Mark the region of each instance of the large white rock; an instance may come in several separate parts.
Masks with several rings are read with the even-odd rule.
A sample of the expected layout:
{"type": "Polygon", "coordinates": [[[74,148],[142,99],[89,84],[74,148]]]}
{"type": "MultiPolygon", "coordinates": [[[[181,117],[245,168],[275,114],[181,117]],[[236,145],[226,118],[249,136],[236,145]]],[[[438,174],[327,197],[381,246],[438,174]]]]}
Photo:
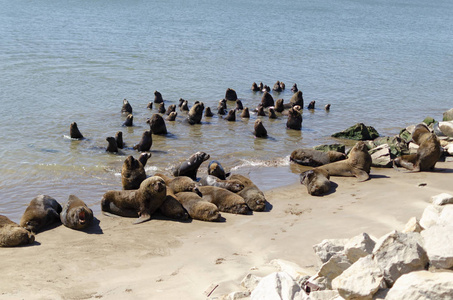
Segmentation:
{"type": "Polygon", "coordinates": [[[412,300],[416,299],[437,300],[451,300],[453,297],[453,272],[450,271],[442,272],[417,271],[401,276],[395,283],[393,287],[389,291],[385,299],[388,300],[412,300]]]}
{"type": "Polygon", "coordinates": [[[440,225],[444,225],[446,226],[453,225],[453,205],[446,205],[440,214],[439,219],[437,224],[440,225]]]}
{"type": "MultiPolygon", "coordinates": [[[[421,233],[423,237],[425,242],[424,247],[426,249],[431,265],[437,268],[448,269],[453,267],[453,225],[447,226],[435,225],[425,230],[421,233]]],[[[453,298],[453,290],[452,292],[452,300],[453,298]]]]}
{"type": "Polygon", "coordinates": [[[396,231],[394,231],[380,238],[376,244],[373,253],[374,260],[384,273],[384,278],[388,287],[391,287],[396,280],[402,275],[407,273],[424,269],[428,263],[428,257],[423,245],[423,239],[419,233],[403,233],[396,231]]]}
{"type": "Polygon", "coordinates": [[[325,239],[320,243],[313,246],[313,248],[315,252],[324,264],[326,262],[335,254],[343,253],[344,247],[344,246],[348,241],[348,239],[325,239]]]}
{"type": "Polygon", "coordinates": [[[385,288],[384,275],[382,271],[375,261],[373,260],[372,255],[368,255],[368,256],[361,258],[350,267],[332,281],[332,287],[337,290],[342,297],[346,299],[353,299],[357,300],[362,299],[372,299],[372,296],[381,288],[385,288]]]}
{"type": "Polygon", "coordinates": [[[332,280],[341,274],[352,265],[348,258],[343,254],[336,254],[330,258],[327,262],[323,264],[317,274],[320,277],[322,277],[326,280],[322,281],[327,289],[333,289],[331,284],[332,280]]]}
{"type": "Polygon", "coordinates": [[[374,247],[376,243],[367,233],[362,233],[352,238],[345,244],[344,251],[347,257],[352,263],[356,262],[359,258],[364,257],[372,253],[374,247]]]}
{"type": "Polygon", "coordinates": [[[432,205],[428,205],[423,212],[422,216],[420,220],[420,225],[425,229],[426,229],[438,223],[441,211],[442,211],[444,207],[442,206],[432,205]]]}
{"type": "Polygon", "coordinates": [[[446,152],[451,156],[453,155],[453,143],[451,143],[447,144],[447,145],[443,147],[446,152]]]}
{"type": "Polygon", "coordinates": [[[370,150],[369,152],[371,156],[372,160],[372,166],[375,167],[391,167],[392,165],[391,150],[388,144],[383,144],[379,146],[370,150]]]}
{"type": "Polygon", "coordinates": [[[453,137],[453,121],[442,121],[438,123],[438,127],[443,134],[450,137],[453,137]]]}
{"type": "Polygon", "coordinates": [[[295,263],[288,261],[280,259],[275,259],[270,262],[272,266],[276,267],[278,271],[285,272],[291,276],[296,282],[301,283],[301,280],[306,277],[308,273],[298,265],[295,263]]]}
{"type": "Polygon", "coordinates": [[[412,232],[416,232],[420,233],[423,229],[420,224],[418,219],[416,217],[412,217],[405,226],[405,227],[402,231],[403,233],[412,232]]]}
{"type": "Polygon", "coordinates": [[[301,290],[300,286],[298,285],[290,275],[284,272],[274,272],[267,276],[262,279],[256,288],[252,291],[250,299],[253,300],[291,300],[295,298],[299,294],[301,290]]]}
{"type": "Polygon", "coordinates": [[[309,300],[326,300],[343,299],[336,290],[325,290],[323,291],[312,291],[309,295],[309,300]]]}
{"type": "Polygon", "coordinates": [[[434,205],[440,205],[438,206],[449,204],[453,204],[453,196],[447,193],[442,193],[431,197],[430,200],[430,202],[434,205]]]}
{"type": "Polygon", "coordinates": [[[241,282],[241,285],[246,289],[250,291],[251,291],[256,288],[262,278],[251,273],[248,273],[241,282]]]}

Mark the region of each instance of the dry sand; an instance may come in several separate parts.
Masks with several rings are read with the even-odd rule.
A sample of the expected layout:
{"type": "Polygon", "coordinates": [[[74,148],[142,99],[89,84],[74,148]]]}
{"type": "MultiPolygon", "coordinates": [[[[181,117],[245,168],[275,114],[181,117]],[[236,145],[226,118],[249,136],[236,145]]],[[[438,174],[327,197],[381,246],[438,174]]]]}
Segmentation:
{"type": "Polygon", "coordinates": [[[359,183],[354,178],[334,177],[330,179],[337,185],[334,193],[321,197],[309,196],[304,185],[294,184],[265,192],[272,210],[245,216],[222,213],[226,221],[222,223],[213,223],[197,221],[183,222],[161,219],[155,219],[139,225],[132,225],[132,219],[99,215],[96,224],[87,232],[77,231],[61,226],[39,233],[34,244],[26,247],[0,249],[1,255],[0,299],[206,299],[206,292],[217,286],[210,296],[218,296],[241,290],[240,281],[253,268],[255,274],[266,275],[275,270],[267,264],[277,258],[294,262],[306,270],[308,275],[312,275],[320,264],[311,246],[327,238],[349,238],[364,232],[379,237],[395,229],[402,230],[411,216],[420,217],[431,196],[444,192],[453,193],[453,162],[437,163],[435,172],[410,173],[391,169],[372,169],[370,181],[359,183]]]}

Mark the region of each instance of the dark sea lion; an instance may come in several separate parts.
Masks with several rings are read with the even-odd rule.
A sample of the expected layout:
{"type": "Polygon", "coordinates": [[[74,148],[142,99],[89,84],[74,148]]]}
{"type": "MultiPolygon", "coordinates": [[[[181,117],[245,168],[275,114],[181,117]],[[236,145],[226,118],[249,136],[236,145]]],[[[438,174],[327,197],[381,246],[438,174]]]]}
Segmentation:
{"type": "Polygon", "coordinates": [[[148,160],[151,156],[151,153],[141,153],[141,156],[140,154],[138,161],[143,165],[141,166],[145,167],[148,160]]]}
{"type": "Polygon", "coordinates": [[[133,126],[133,116],[132,114],[128,114],[125,121],[122,125],[123,126],[129,127],[133,126]]]}
{"type": "Polygon", "coordinates": [[[236,121],[236,111],[235,109],[231,109],[228,113],[228,114],[225,118],[225,120],[230,121],[236,121]]]}
{"type": "Polygon", "coordinates": [[[210,107],[207,107],[205,111],[205,117],[213,117],[213,114],[210,107]]]}
{"type": "Polygon", "coordinates": [[[227,103],[226,99],[221,99],[223,100],[219,100],[218,108],[222,107],[223,108],[226,110],[227,110],[227,103]]]}
{"type": "Polygon", "coordinates": [[[128,114],[132,114],[132,111],[133,113],[132,107],[128,101],[128,100],[125,99],[124,98],[122,107],[121,112],[128,115],[128,114]]]}
{"type": "Polygon", "coordinates": [[[351,150],[346,160],[342,160],[317,167],[318,168],[326,170],[330,176],[342,176],[351,177],[355,176],[360,181],[364,181],[369,179],[369,175],[372,161],[370,154],[368,152],[368,148],[363,141],[358,141],[355,145],[351,150]]]}
{"type": "Polygon", "coordinates": [[[231,173],[226,173],[223,167],[220,162],[214,160],[210,162],[208,166],[208,175],[212,175],[217,177],[220,179],[225,180],[230,174],[231,173]]]}
{"type": "Polygon", "coordinates": [[[420,146],[429,136],[429,135],[431,132],[427,125],[423,123],[421,123],[416,125],[413,132],[412,133],[412,141],[416,144],[420,146]]]}
{"type": "Polygon", "coordinates": [[[331,104],[327,104],[326,106],[325,104],[325,109],[326,111],[330,111],[331,104]]]}
{"type": "Polygon", "coordinates": [[[210,157],[207,153],[199,151],[193,154],[185,161],[175,167],[173,171],[173,175],[177,177],[178,176],[187,176],[196,181],[197,179],[196,175],[199,167],[202,163],[210,158],[210,157]]]}
{"type": "Polygon", "coordinates": [[[274,85],[272,90],[276,92],[281,92],[282,90],[281,86],[279,81],[277,81],[274,85]]]}
{"type": "Polygon", "coordinates": [[[267,136],[267,131],[264,126],[261,120],[262,119],[257,119],[254,124],[254,128],[253,135],[258,138],[268,137],[267,136]]]}
{"type": "Polygon", "coordinates": [[[285,83],[280,81],[280,85],[279,83],[281,89],[284,90],[285,90],[286,86],[285,83]]]}
{"type": "Polygon", "coordinates": [[[259,91],[262,91],[264,87],[263,83],[261,81],[258,85],[259,91]]]}
{"type": "Polygon", "coordinates": [[[93,219],[93,212],[84,202],[74,195],[69,195],[68,201],[63,206],[62,212],[60,214],[60,219],[64,226],[71,228],[79,230],[87,228],[91,223],[93,219]]]}
{"type": "Polygon", "coordinates": [[[243,198],[237,194],[223,188],[212,186],[201,186],[197,189],[199,189],[202,195],[202,199],[206,201],[214,204],[218,207],[219,211],[228,213],[239,214],[249,214],[250,210],[243,198]]]}
{"type": "Polygon", "coordinates": [[[300,112],[295,108],[294,107],[288,110],[288,117],[287,122],[286,124],[287,128],[295,130],[301,130],[302,126],[302,116],[300,112]]]}
{"type": "Polygon", "coordinates": [[[142,135],[142,137],[139,143],[133,147],[133,149],[141,152],[148,151],[150,151],[150,149],[152,145],[152,136],[151,131],[147,130],[142,135]]]}
{"type": "Polygon", "coordinates": [[[263,95],[260,104],[265,108],[272,106],[274,106],[274,100],[272,96],[269,92],[265,91],[263,95]]]}
{"type": "Polygon", "coordinates": [[[260,89],[256,83],[257,82],[253,82],[252,85],[251,90],[255,92],[260,91],[260,89]]]}
{"type": "Polygon", "coordinates": [[[343,153],[335,151],[330,151],[326,152],[318,150],[302,148],[303,149],[297,149],[292,152],[290,156],[290,160],[301,165],[317,167],[323,165],[333,162],[346,159],[346,155],[343,153]]]}
{"type": "Polygon", "coordinates": [[[124,144],[123,140],[122,133],[121,131],[118,131],[115,136],[116,144],[117,144],[117,148],[122,149],[124,148],[124,144]]]}
{"type": "Polygon", "coordinates": [[[76,122],[74,122],[70,124],[70,137],[73,139],[85,139],[79,130],[76,122]]]}
{"type": "Polygon", "coordinates": [[[154,103],[163,103],[163,98],[160,92],[156,91],[154,93],[154,103]]]}
{"type": "Polygon", "coordinates": [[[309,194],[315,196],[319,196],[329,192],[331,185],[329,173],[325,169],[316,168],[311,170],[304,172],[300,174],[300,182],[306,186],[309,194]]]}
{"type": "Polygon", "coordinates": [[[220,115],[225,115],[226,114],[226,110],[222,107],[220,107],[222,106],[218,107],[218,111],[217,114],[220,115]]]}
{"type": "Polygon", "coordinates": [[[257,116],[265,116],[265,113],[264,108],[260,103],[257,108],[257,116]]]}
{"type": "Polygon", "coordinates": [[[199,194],[201,193],[198,189],[199,183],[191,179],[190,177],[186,176],[181,176],[175,177],[173,178],[160,173],[156,173],[155,176],[159,176],[159,177],[163,178],[168,188],[172,190],[174,193],[187,192],[193,192],[199,194]]]}
{"type": "Polygon", "coordinates": [[[267,202],[263,192],[248,178],[242,175],[238,174],[234,174],[230,176],[230,180],[238,180],[244,185],[244,189],[237,193],[244,199],[250,209],[254,211],[264,211],[267,202]]]}
{"type": "Polygon", "coordinates": [[[232,192],[236,193],[240,191],[244,188],[244,186],[240,181],[236,180],[222,180],[215,176],[211,175],[205,175],[199,181],[200,185],[205,186],[213,186],[223,188],[232,192]]]}
{"type": "Polygon", "coordinates": [[[180,111],[183,112],[187,112],[189,111],[188,102],[189,101],[184,100],[183,101],[180,107],[180,111]]]}
{"type": "Polygon", "coordinates": [[[22,227],[18,224],[12,221],[6,216],[0,215],[0,247],[12,247],[25,245],[33,243],[35,240],[34,234],[22,227]]]}
{"type": "Polygon", "coordinates": [[[60,213],[62,209],[61,205],[53,198],[47,195],[40,195],[31,200],[29,205],[26,209],[20,221],[20,226],[21,226],[28,230],[36,233],[42,228],[60,220],[60,213]]]}
{"type": "Polygon", "coordinates": [[[276,116],[275,109],[273,107],[269,107],[268,109],[269,115],[269,119],[277,119],[277,114],[276,116]]]}
{"type": "Polygon", "coordinates": [[[301,107],[303,107],[304,104],[302,91],[298,90],[298,91],[294,93],[290,100],[291,107],[297,105],[301,107]]]}
{"type": "Polygon", "coordinates": [[[298,88],[296,83],[294,83],[291,89],[292,92],[294,93],[298,92],[298,88]]]}
{"type": "Polygon", "coordinates": [[[226,91],[225,95],[225,99],[229,101],[236,101],[237,99],[237,94],[235,90],[230,88],[229,87],[226,91]]]}
{"type": "Polygon", "coordinates": [[[133,190],[138,189],[140,185],[146,178],[146,173],[143,164],[138,160],[137,160],[132,156],[128,156],[125,160],[123,164],[121,174],[122,186],[124,190],[133,190]]]}
{"type": "Polygon", "coordinates": [[[268,85],[264,85],[263,90],[262,88],[262,92],[270,92],[271,89],[270,88],[268,85]]]}
{"type": "Polygon", "coordinates": [[[281,99],[277,99],[275,103],[275,111],[280,113],[284,111],[284,99],[280,98],[281,99]]]}
{"type": "Polygon", "coordinates": [[[165,114],[166,110],[165,105],[165,103],[161,102],[163,103],[159,103],[158,110],[159,113],[164,114],[165,114]]]}
{"type": "Polygon", "coordinates": [[[147,106],[147,110],[148,109],[152,110],[153,108],[153,102],[149,102],[147,106]]]}
{"type": "Polygon", "coordinates": [[[194,124],[199,124],[201,123],[202,115],[203,117],[204,106],[203,102],[199,102],[193,105],[189,111],[187,121],[188,119],[189,124],[193,125],[194,124]]]}
{"type": "Polygon", "coordinates": [[[242,117],[240,118],[250,118],[249,108],[247,107],[245,107],[240,116],[242,117]]]}
{"type": "Polygon", "coordinates": [[[191,218],[194,219],[204,221],[208,221],[212,222],[219,221],[221,217],[218,207],[214,204],[203,200],[200,196],[195,193],[191,192],[182,192],[175,195],[176,198],[182,205],[188,213],[191,218]]]}
{"type": "Polygon", "coordinates": [[[115,137],[107,137],[106,140],[108,143],[108,145],[106,151],[109,152],[113,153],[117,153],[118,151],[117,141],[116,141],[115,137]]]}
{"type": "Polygon", "coordinates": [[[178,102],[178,107],[181,108],[183,104],[186,100],[185,100],[182,98],[180,98],[178,102]]]}
{"type": "Polygon", "coordinates": [[[176,198],[175,194],[167,185],[167,192],[165,200],[159,208],[159,210],[161,214],[168,218],[172,219],[181,220],[186,220],[190,217],[189,216],[187,212],[182,205],[176,198]]]}
{"type": "Polygon", "coordinates": [[[169,105],[165,113],[165,115],[170,115],[171,112],[175,112],[176,110],[176,105],[174,104],[170,104],[172,105],[169,105]]]}
{"type": "Polygon", "coordinates": [[[138,190],[109,191],[104,194],[101,203],[101,211],[125,217],[138,217],[134,224],[142,223],[151,219],[151,215],[162,205],[166,197],[166,186],[164,180],[156,175],[143,181],[138,190]]]}
{"type": "Polygon", "coordinates": [[[175,121],[175,120],[177,116],[177,112],[174,111],[170,113],[166,119],[168,121],[175,121]]]}
{"type": "Polygon", "coordinates": [[[243,106],[242,101],[238,99],[237,101],[236,99],[236,110],[243,110],[243,106]]]}
{"type": "Polygon", "coordinates": [[[309,109],[315,109],[315,102],[317,101],[311,101],[307,107],[309,109]]]}
{"type": "Polygon", "coordinates": [[[166,126],[165,121],[161,115],[157,114],[153,114],[151,118],[146,121],[146,123],[150,125],[150,129],[153,134],[158,135],[165,135],[167,134],[167,130],[166,126]]]}

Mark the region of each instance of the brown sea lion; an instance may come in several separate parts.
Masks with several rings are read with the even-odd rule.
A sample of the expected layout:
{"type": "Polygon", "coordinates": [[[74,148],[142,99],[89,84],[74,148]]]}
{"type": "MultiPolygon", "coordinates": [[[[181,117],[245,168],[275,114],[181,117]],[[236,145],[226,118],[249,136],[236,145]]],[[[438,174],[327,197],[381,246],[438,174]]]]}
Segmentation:
{"type": "Polygon", "coordinates": [[[200,191],[198,189],[199,183],[191,179],[190,177],[186,176],[170,177],[160,173],[156,173],[155,176],[159,176],[159,177],[163,178],[168,188],[175,193],[186,192],[194,192],[200,195],[200,191]]]}
{"type": "Polygon", "coordinates": [[[303,107],[304,103],[302,91],[298,90],[298,91],[294,93],[290,100],[291,107],[292,106],[299,105],[297,106],[303,107]]]}
{"type": "Polygon", "coordinates": [[[175,177],[180,176],[187,176],[196,181],[197,179],[196,175],[199,167],[202,163],[210,158],[210,157],[207,153],[199,151],[193,154],[185,161],[176,166],[173,170],[173,174],[175,177]]]}
{"type": "Polygon", "coordinates": [[[311,101],[307,107],[309,109],[315,109],[315,102],[317,101],[311,101]]]}
{"type": "Polygon", "coordinates": [[[124,190],[131,190],[138,189],[140,185],[146,178],[146,173],[143,164],[138,160],[137,160],[132,156],[128,156],[125,160],[123,164],[121,174],[122,186],[124,190]]]}
{"type": "Polygon", "coordinates": [[[235,90],[230,88],[229,87],[226,91],[225,95],[225,99],[229,101],[236,101],[237,99],[237,94],[235,90]]]}
{"type": "Polygon", "coordinates": [[[221,107],[218,107],[218,111],[217,114],[220,115],[225,115],[226,113],[226,112],[225,108],[221,107]]]}
{"type": "Polygon", "coordinates": [[[426,171],[433,170],[436,164],[440,158],[442,154],[440,142],[437,136],[433,133],[426,133],[418,137],[417,136],[417,141],[422,141],[418,149],[417,150],[416,154],[405,155],[395,158],[393,162],[394,167],[399,166],[403,167],[411,171],[417,172],[420,171],[426,171]]]}
{"type": "Polygon", "coordinates": [[[265,92],[270,92],[271,89],[270,88],[268,85],[264,85],[263,89],[262,90],[263,94],[265,92]]]}
{"type": "Polygon", "coordinates": [[[236,110],[241,110],[245,109],[243,107],[242,101],[238,99],[237,101],[236,99],[236,110]]]}
{"type": "Polygon", "coordinates": [[[255,137],[260,138],[268,137],[267,136],[267,131],[264,126],[261,120],[262,119],[257,119],[254,124],[254,129],[253,133],[255,137]]]}
{"type": "Polygon", "coordinates": [[[302,126],[302,116],[300,112],[294,107],[288,110],[288,117],[287,122],[286,124],[287,128],[295,130],[301,130],[302,126]]]}
{"type": "Polygon", "coordinates": [[[6,216],[0,215],[0,247],[12,247],[25,245],[33,243],[35,240],[34,234],[30,232],[16,223],[12,221],[6,216]]]}
{"type": "Polygon", "coordinates": [[[218,208],[215,204],[204,201],[200,196],[195,193],[191,192],[180,192],[175,195],[176,198],[182,205],[188,213],[191,218],[196,220],[207,221],[213,222],[218,221],[222,218],[218,208]]]}
{"type": "Polygon", "coordinates": [[[106,140],[108,142],[108,146],[107,147],[106,152],[117,153],[118,151],[117,141],[116,141],[115,137],[107,137],[106,140]]]}
{"type": "Polygon", "coordinates": [[[187,101],[182,98],[180,98],[178,102],[178,107],[181,108],[184,103],[185,101],[187,101]]]}
{"type": "Polygon", "coordinates": [[[316,168],[311,170],[304,172],[300,174],[300,182],[306,186],[309,194],[315,196],[319,196],[329,192],[331,185],[329,173],[325,169],[316,168]]]}
{"type": "Polygon", "coordinates": [[[189,111],[188,102],[187,100],[183,100],[182,104],[181,102],[180,111],[183,112],[187,112],[189,111]]]}
{"type": "Polygon", "coordinates": [[[165,103],[161,102],[163,103],[159,103],[158,110],[159,113],[164,114],[166,112],[165,103]]]}
{"type": "Polygon", "coordinates": [[[148,160],[151,156],[151,153],[141,153],[141,156],[140,154],[138,161],[143,165],[141,166],[145,167],[148,160]]]}
{"type": "Polygon", "coordinates": [[[264,87],[263,83],[261,81],[258,85],[259,91],[262,91],[264,87]]]}
{"type": "Polygon", "coordinates": [[[217,177],[222,180],[225,180],[230,174],[231,173],[226,173],[223,167],[220,162],[214,160],[210,162],[208,166],[208,175],[212,175],[217,177]]]}
{"type": "Polygon", "coordinates": [[[244,200],[250,209],[254,211],[264,211],[267,202],[263,192],[248,178],[242,175],[238,174],[234,174],[230,176],[230,180],[238,180],[244,185],[244,189],[238,193],[244,200]]]}
{"type": "Polygon", "coordinates": [[[172,105],[169,105],[165,113],[165,115],[170,115],[171,112],[175,112],[176,110],[176,105],[174,104],[170,104],[172,105]]]}
{"type": "Polygon", "coordinates": [[[175,120],[177,116],[177,112],[174,112],[174,111],[170,113],[166,119],[168,121],[175,121],[175,120]]]}
{"type": "Polygon", "coordinates": [[[257,108],[257,116],[264,116],[266,115],[264,109],[264,108],[260,103],[257,108]]]}
{"type": "Polygon", "coordinates": [[[251,90],[255,92],[260,91],[260,89],[256,83],[257,82],[253,82],[252,85],[251,90]]]}
{"type": "Polygon", "coordinates": [[[153,102],[149,102],[147,106],[147,110],[148,109],[152,110],[153,108],[153,102]]]}
{"type": "Polygon", "coordinates": [[[205,111],[205,117],[213,117],[213,114],[210,107],[207,107],[205,111]]]}
{"type": "Polygon", "coordinates": [[[284,99],[283,99],[279,98],[281,99],[276,100],[275,105],[275,111],[280,113],[284,111],[284,99]]]}
{"type": "Polygon", "coordinates": [[[416,125],[413,132],[412,133],[412,141],[416,144],[420,146],[429,136],[429,132],[430,134],[431,132],[427,125],[423,123],[421,123],[416,125]]]}
{"type": "Polygon", "coordinates": [[[128,114],[125,121],[122,125],[123,126],[129,127],[133,126],[133,116],[132,114],[128,114]]]}
{"type": "Polygon", "coordinates": [[[355,176],[360,181],[364,181],[369,179],[369,175],[372,161],[370,154],[368,152],[368,148],[363,141],[358,141],[355,145],[351,150],[346,160],[342,160],[317,167],[321,169],[326,170],[330,176],[342,176],[351,177],[355,176]]]}
{"type": "Polygon", "coordinates": [[[68,201],[63,206],[62,212],[60,214],[60,219],[64,226],[71,228],[79,230],[87,228],[91,223],[93,219],[93,212],[84,202],[74,195],[69,195],[68,201]]]}
{"type": "Polygon", "coordinates": [[[150,151],[150,149],[152,145],[152,136],[151,131],[147,130],[142,135],[142,137],[139,143],[134,146],[133,149],[141,152],[148,151],[150,151]]]}
{"type": "Polygon", "coordinates": [[[228,114],[225,118],[225,120],[233,122],[236,121],[236,111],[235,109],[231,109],[228,113],[228,114]]]}
{"type": "Polygon", "coordinates": [[[165,121],[161,115],[157,114],[153,114],[151,118],[146,121],[146,123],[150,125],[150,129],[152,133],[152,134],[159,135],[165,135],[167,134],[167,130],[166,126],[165,121]]]}
{"type": "Polygon", "coordinates": [[[286,86],[285,83],[280,81],[280,85],[279,83],[281,89],[284,90],[285,90],[286,86]]]}
{"type": "Polygon", "coordinates": [[[154,103],[161,103],[163,102],[163,98],[160,92],[156,91],[154,93],[154,103]]]}
{"type": "Polygon", "coordinates": [[[123,103],[122,107],[121,112],[128,115],[133,113],[131,112],[133,112],[132,107],[128,101],[129,100],[123,99],[123,103]]]}
{"type": "Polygon", "coordinates": [[[227,103],[226,99],[221,99],[223,100],[219,100],[218,108],[222,107],[223,109],[227,110],[227,103]]]}
{"type": "Polygon", "coordinates": [[[269,92],[265,91],[263,95],[260,104],[265,108],[272,106],[274,106],[274,100],[272,96],[269,92]]]}
{"type": "Polygon", "coordinates": [[[298,87],[296,83],[294,83],[291,89],[292,92],[294,93],[298,92],[298,87]]]}
{"type": "Polygon", "coordinates": [[[269,115],[269,119],[277,119],[277,114],[276,116],[275,109],[273,107],[269,107],[268,109],[269,115]]]}
{"type": "Polygon", "coordinates": [[[203,102],[199,102],[193,105],[188,113],[188,117],[187,119],[189,124],[193,125],[194,124],[199,124],[201,123],[202,115],[203,117],[204,106],[203,102]]]}
{"type": "Polygon", "coordinates": [[[326,152],[318,150],[302,148],[301,149],[297,149],[292,152],[290,156],[290,160],[301,165],[317,167],[323,165],[333,162],[346,159],[346,155],[343,153],[335,151],[330,151],[326,152]]]}
{"type": "Polygon", "coordinates": [[[232,192],[236,193],[240,191],[244,188],[244,186],[240,181],[236,180],[222,180],[215,176],[211,175],[206,175],[201,178],[199,182],[201,186],[213,186],[223,188],[232,192]]]}
{"type": "Polygon", "coordinates": [[[60,222],[60,213],[62,209],[61,205],[53,198],[47,195],[40,195],[31,200],[29,205],[26,209],[20,221],[20,226],[21,226],[28,230],[36,233],[37,232],[44,227],[56,222],[60,222]]]}
{"type": "Polygon", "coordinates": [[[74,122],[70,124],[70,137],[73,139],[85,139],[79,130],[76,122],[74,122]]]}
{"type": "Polygon", "coordinates": [[[165,200],[159,208],[159,210],[161,214],[168,218],[172,219],[181,220],[186,220],[190,217],[189,216],[187,212],[182,205],[176,198],[175,194],[167,185],[167,192],[165,200]]]}
{"type": "Polygon", "coordinates": [[[117,148],[122,149],[124,148],[124,144],[123,140],[122,133],[121,131],[118,131],[115,136],[115,139],[117,144],[117,148]]]}
{"type": "Polygon", "coordinates": [[[160,207],[165,200],[166,196],[166,186],[164,180],[156,175],[143,181],[140,186],[139,189],[135,190],[109,191],[104,194],[101,201],[101,211],[125,217],[138,217],[134,224],[142,223],[151,219],[151,215],[160,207]]]}
{"type": "Polygon", "coordinates": [[[326,111],[330,111],[331,104],[327,104],[326,106],[325,104],[325,109],[326,111]]]}
{"type": "Polygon", "coordinates": [[[272,90],[276,92],[281,92],[282,90],[282,88],[279,81],[277,81],[274,85],[272,90]]]}
{"type": "Polygon", "coordinates": [[[214,204],[218,207],[219,211],[228,213],[239,214],[249,214],[250,210],[243,198],[237,194],[225,189],[219,187],[211,186],[200,186],[198,188],[203,196],[202,195],[202,199],[206,201],[214,204]]]}
{"type": "Polygon", "coordinates": [[[242,117],[240,118],[250,118],[249,108],[247,107],[245,107],[240,116],[242,117]]]}

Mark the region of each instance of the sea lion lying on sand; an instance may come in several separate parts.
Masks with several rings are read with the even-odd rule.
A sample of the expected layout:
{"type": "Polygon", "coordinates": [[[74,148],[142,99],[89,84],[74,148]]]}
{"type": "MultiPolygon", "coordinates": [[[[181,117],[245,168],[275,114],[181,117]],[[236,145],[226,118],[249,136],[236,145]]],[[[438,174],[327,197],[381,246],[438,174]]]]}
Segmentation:
{"type": "Polygon", "coordinates": [[[60,214],[60,219],[63,224],[67,227],[74,229],[80,230],[88,227],[91,223],[93,219],[93,212],[84,202],[74,195],[69,195],[68,201],[65,205],[64,203],[62,211],[60,214]]]}
{"type": "Polygon", "coordinates": [[[0,247],[12,247],[30,244],[34,242],[35,238],[34,234],[30,232],[16,223],[12,221],[6,216],[0,215],[0,247]]]}
{"type": "Polygon", "coordinates": [[[317,196],[322,195],[329,192],[331,185],[329,173],[325,169],[316,168],[311,170],[304,172],[300,174],[300,182],[306,186],[307,190],[310,195],[317,196]]]}
{"type": "Polygon", "coordinates": [[[236,180],[222,180],[215,176],[211,175],[206,175],[201,178],[199,182],[201,186],[213,186],[223,188],[235,193],[239,192],[240,191],[244,188],[244,186],[240,181],[236,180]]]}
{"type": "Polygon", "coordinates": [[[242,197],[247,204],[250,209],[254,211],[264,211],[266,204],[266,200],[263,192],[248,178],[242,175],[238,174],[234,174],[230,176],[230,180],[237,180],[241,182],[244,186],[243,190],[242,190],[237,194],[242,197]]]}
{"type": "Polygon", "coordinates": [[[201,197],[201,193],[198,189],[199,183],[198,183],[187,176],[180,176],[172,178],[163,174],[159,173],[156,173],[155,176],[159,176],[159,177],[163,178],[168,188],[172,190],[175,194],[181,192],[193,192],[199,194],[201,197]]]}
{"type": "Polygon", "coordinates": [[[197,172],[199,167],[202,163],[210,158],[210,157],[211,156],[204,152],[199,151],[191,155],[187,160],[176,166],[173,170],[173,175],[177,177],[178,176],[187,176],[189,177],[193,180],[197,180],[197,172]]]}
{"type": "Polygon", "coordinates": [[[346,159],[346,155],[343,153],[335,151],[330,151],[326,152],[318,150],[303,148],[297,149],[292,152],[290,156],[290,160],[297,163],[301,165],[317,167],[323,165],[333,162],[346,159]]]}
{"type": "Polygon", "coordinates": [[[218,207],[214,204],[203,200],[200,196],[195,193],[191,192],[182,192],[175,195],[176,198],[182,205],[186,210],[191,218],[198,220],[204,221],[208,221],[212,222],[219,221],[221,217],[218,207]]]}
{"type": "Polygon", "coordinates": [[[214,204],[218,207],[219,211],[228,213],[239,214],[249,214],[250,210],[243,198],[239,195],[225,189],[219,187],[209,186],[201,186],[197,189],[199,189],[202,195],[202,199],[206,201],[214,204]]]}
{"type": "Polygon", "coordinates": [[[31,200],[29,205],[26,209],[20,221],[20,226],[21,226],[28,230],[36,233],[42,228],[60,220],[60,213],[62,209],[61,205],[53,198],[47,195],[40,195],[31,200]]]}
{"type": "Polygon", "coordinates": [[[159,208],[159,212],[160,211],[162,215],[169,218],[179,220],[186,220],[190,217],[189,216],[187,212],[182,205],[176,198],[175,194],[167,185],[167,191],[165,200],[159,208]]]}

